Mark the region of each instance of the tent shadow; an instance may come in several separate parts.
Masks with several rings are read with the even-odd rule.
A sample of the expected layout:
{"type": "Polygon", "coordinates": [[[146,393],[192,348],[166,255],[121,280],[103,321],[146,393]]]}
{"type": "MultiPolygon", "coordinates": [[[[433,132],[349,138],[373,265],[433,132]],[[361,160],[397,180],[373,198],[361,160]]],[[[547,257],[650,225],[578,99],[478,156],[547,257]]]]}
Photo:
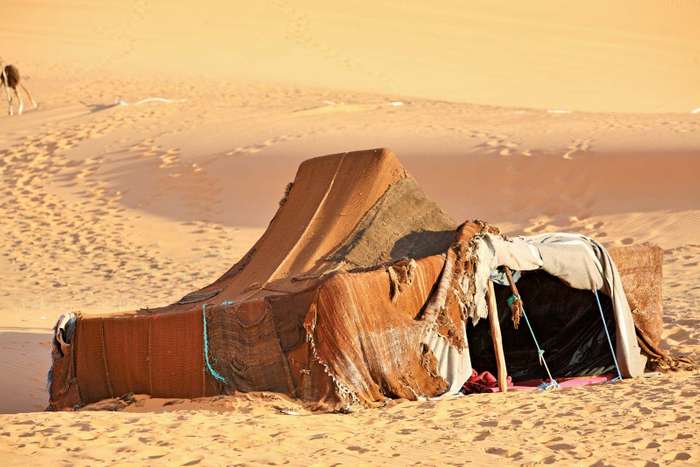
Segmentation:
{"type": "Polygon", "coordinates": [[[443,254],[453,242],[455,238],[455,230],[446,230],[442,231],[414,231],[397,240],[394,244],[390,253],[392,262],[407,257],[409,257],[417,259],[434,255],[443,254]]]}

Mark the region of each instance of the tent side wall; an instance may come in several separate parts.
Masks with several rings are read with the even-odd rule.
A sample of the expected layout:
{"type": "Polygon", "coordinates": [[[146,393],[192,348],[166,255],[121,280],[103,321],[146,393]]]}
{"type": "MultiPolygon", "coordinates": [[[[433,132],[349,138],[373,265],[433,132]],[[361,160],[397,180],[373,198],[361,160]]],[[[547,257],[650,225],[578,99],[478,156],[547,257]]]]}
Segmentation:
{"type": "Polygon", "coordinates": [[[436,255],[416,261],[413,273],[402,282],[393,284],[389,273],[385,267],[363,272],[338,273],[323,283],[318,291],[318,297],[305,320],[305,327],[313,344],[314,358],[325,367],[332,376],[340,397],[345,402],[360,402],[368,406],[387,397],[398,397],[414,400],[422,396],[438,396],[448,388],[447,382],[439,375],[436,356],[421,342],[424,325],[420,315],[441,273],[444,263],[444,255],[436,255]]]}
{"type": "Polygon", "coordinates": [[[612,247],[608,250],[618,269],[632,314],[636,326],[646,333],[656,346],[660,345],[663,323],[662,279],[663,251],[659,246],[648,244],[641,244],[629,246],[612,247]]]}
{"type": "Polygon", "coordinates": [[[408,263],[406,275],[393,279],[388,268],[382,266],[367,270],[335,273],[325,277],[317,286],[301,292],[273,296],[225,306],[217,306],[207,309],[210,358],[215,369],[225,381],[224,392],[269,391],[287,394],[313,404],[316,408],[332,410],[354,401],[370,406],[388,396],[415,399],[420,396],[437,396],[447,388],[445,380],[438,375],[436,356],[421,343],[423,325],[420,314],[433,289],[444,264],[444,255],[435,255],[408,263]]]}
{"type": "Polygon", "coordinates": [[[242,391],[274,391],[314,403],[319,408],[333,409],[354,399],[368,405],[390,396],[412,399],[442,394],[447,384],[438,374],[435,355],[421,344],[421,323],[419,315],[430,295],[443,267],[444,255],[436,255],[416,261],[414,271],[400,283],[393,283],[386,268],[332,274],[315,287],[301,293],[272,296],[228,306],[212,304],[206,308],[210,365],[226,382],[215,381],[205,366],[201,307],[184,312],[159,312],[143,315],[79,317],[73,341],[66,356],[54,359],[50,396],[50,408],[66,409],[132,392],[161,397],[190,398],[242,391]]]}
{"type": "Polygon", "coordinates": [[[77,321],[73,342],[65,356],[53,360],[49,407],[53,409],[64,409],[112,397],[118,397],[130,392],[150,394],[155,397],[176,397],[189,398],[219,394],[216,383],[204,370],[201,312],[193,310],[186,312],[158,313],[149,315],[80,317],[77,321]]]}

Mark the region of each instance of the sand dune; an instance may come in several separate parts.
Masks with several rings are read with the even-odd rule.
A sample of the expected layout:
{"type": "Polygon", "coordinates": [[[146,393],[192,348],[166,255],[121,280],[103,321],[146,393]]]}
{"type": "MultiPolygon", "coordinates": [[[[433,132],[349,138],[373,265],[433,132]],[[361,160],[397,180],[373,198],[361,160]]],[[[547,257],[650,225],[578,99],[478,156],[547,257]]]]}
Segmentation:
{"type": "MultiPolygon", "coordinates": [[[[607,242],[653,241],[672,248],[691,241],[697,231],[700,200],[694,177],[700,163],[693,148],[700,147],[700,124],[694,116],[670,115],[573,114],[554,118],[544,112],[414,100],[396,108],[381,96],[255,86],[245,90],[245,98],[260,103],[252,107],[236,93],[225,108],[210,108],[211,94],[190,96],[187,102],[145,104],[141,106],[106,106],[100,109],[53,106],[50,96],[41,109],[27,114],[3,132],[9,144],[0,151],[0,165],[4,179],[0,206],[8,222],[1,224],[2,263],[8,278],[0,302],[24,326],[47,328],[61,310],[99,311],[157,305],[172,300],[217,276],[245,252],[268,222],[300,161],[314,155],[383,145],[392,147],[428,193],[456,218],[480,217],[505,226],[512,233],[558,229],[588,232],[607,242]],[[360,110],[298,115],[332,97],[333,102],[350,102],[360,110]],[[571,152],[571,141],[587,139],[589,145],[571,152]],[[661,230],[681,226],[672,237],[661,230]],[[615,222],[616,216],[625,216],[625,222],[615,222]]],[[[142,82],[140,96],[149,96],[148,82],[142,82]]],[[[178,98],[177,85],[162,94],[178,98]]]]}
{"type": "MultiPolygon", "coordinates": [[[[0,153],[3,182],[1,245],[3,326],[48,328],[60,312],[116,310],[167,303],[215,278],[246,251],[262,231],[300,160],[312,155],[380,144],[391,145],[429,193],[457,218],[480,217],[498,222],[512,233],[558,230],[582,231],[613,245],[652,241],[665,248],[665,345],[699,356],[700,338],[697,313],[699,270],[700,194],[694,184],[700,124],[691,117],[678,115],[567,114],[553,117],[545,112],[406,99],[404,106],[391,106],[383,96],[254,86],[245,93],[248,103],[232,96],[225,107],[210,107],[211,95],[189,96],[187,102],[130,107],[78,108],[50,101],[2,133],[9,143],[0,153]],[[354,106],[335,112],[330,100],[354,106]]],[[[697,459],[695,406],[699,400],[697,374],[679,374],[608,387],[539,395],[485,396],[433,403],[405,403],[359,414],[300,417],[279,414],[275,404],[306,412],[289,401],[229,398],[214,403],[167,402],[168,413],[144,415],[89,413],[4,416],[0,456],[9,464],[70,462],[225,463],[233,457],[243,462],[352,463],[422,459],[428,464],[462,461],[524,463],[594,463],[615,458],[626,463],[667,462],[697,459]],[[188,436],[196,436],[196,447],[171,449],[188,444],[188,436]],[[300,459],[299,445],[309,452],[300,459]]],[[[0,384],[2,411],[35,411],[45,406],[44,378],[48,363],[48,334],[16,333],[15,328],[0,330],[1,370],[16,376],[0,384]]],[[[165,401],[144,401],[144,409],[160,411],[165,401]]],[[[146,82],[129,99],[152,95],[146,82]]],[[[161,93],[179,99],[177,91],[161,93]]]]}
{"type": "Polygon", "coordinates": [[[614,5],[599,0],[561,7],[559,2],[538,0],[516,5],[509,1],[442,2],[438,5],[415,1],[370,2],[359,0],[333,4],[316,0],[245,2],[208,1],[205,8],[198,2],[129,1],[94,4],[66,1],[58,9],[53,1],[32,2],[29,7],[22,0],[8,0],[0,40],[13,45],[11,53],[28,65],[41,64],[60,74],[90,73],[123,80],[138,75],[185,76],[215,76],[247,82],[290,83],[303,87],[320,86],[444,100],[553,109],[608,111],[679,112],[689,113],[700,105],[700,37],[695,20],[700,16],[700,5],[691,1],[676,1],[661,5],[651,1],[614,5]]]}
{"type": "Polygon", "coordinates": [[[208,464],[249,463],[444,464],[470,462],[651,465],[699,461],[697,407],[700,402],[698,373],[678,373],[607,386],[540,394],[481,395],[440,402],[393,402],[383,408],[344,415],[311,415],[295,403],[270,395],[243,395],[204,401],[165,401],[139,398],[122,412],[43,413],[50,327],[63,311],[102,312],[163,305],[213,280],[244,254],[262,232],[300,161],[311,156],[374,147],[391,147],[431,197],[457,219],[484,218],[515,234],[558,230],[579,231],[611,245],[653,242],[664,248],[665,345],[700,359],[700,190],[695,179],[700,167],[700,100],[700,36],[691,19],[700,15],[697,2],[638,3],[632,8],[597,2],[562,7],[555,2],[442,4],[355,1],[332,5],[313,1],[246,3],[101,2],[22,2],[3,2],[2,56],[20,67],[40,106],[15,119],[0,113],[0,371],[0,457],[6,465],[74,463],[208,464]]]}

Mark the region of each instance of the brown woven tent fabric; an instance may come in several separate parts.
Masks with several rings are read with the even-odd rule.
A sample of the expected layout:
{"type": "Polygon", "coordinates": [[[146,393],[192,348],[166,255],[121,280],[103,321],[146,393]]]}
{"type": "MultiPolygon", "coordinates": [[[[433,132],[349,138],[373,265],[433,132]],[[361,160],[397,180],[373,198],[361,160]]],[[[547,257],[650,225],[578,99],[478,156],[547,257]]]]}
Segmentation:
{"type": "MultiPolygon", "coordinates": [[[[78,316],[69,344],[54,347],[49,408],[64,409],[132,392],[161,397],[196,397],[241,391],[276,391],[331,410],[355,402],[370,405],[392,396],[412,399],[442,395],[451,384],[437,362],[467,356],[465,298],[457,296],[455,282],[469,276],[473,263],[469,248],[471,239],[489,227],[479,221],[458,225],[424,194],[391,151],[380,149],[319,157],[303,162],[268,228],[252,249],[217,281],[164,308],[106,315],[78,316]]],[[[655,346],[659,343],[660,290],[649,293],[644,284],[660,282],[660,255],[649,256],[650,246],[618,253],[623,280],[634,284],[638,311],[655,346]]]]}

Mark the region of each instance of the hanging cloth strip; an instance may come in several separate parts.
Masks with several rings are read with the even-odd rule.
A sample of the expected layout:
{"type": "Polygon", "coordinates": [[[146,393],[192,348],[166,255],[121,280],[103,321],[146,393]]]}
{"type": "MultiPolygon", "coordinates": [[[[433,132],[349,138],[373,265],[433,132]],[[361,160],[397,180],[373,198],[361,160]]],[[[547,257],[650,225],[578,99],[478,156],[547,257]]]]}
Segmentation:
{"type": "Polygon", "coordinates": [[[515,329],[519,328],[520,319],[523,312],[523,305],[516,284],[516,280],[511,273],[510,267],[504,266],[504,271],[511,289],[512,294],[507,301],[512,313],[512,321],[515,329]]]}

